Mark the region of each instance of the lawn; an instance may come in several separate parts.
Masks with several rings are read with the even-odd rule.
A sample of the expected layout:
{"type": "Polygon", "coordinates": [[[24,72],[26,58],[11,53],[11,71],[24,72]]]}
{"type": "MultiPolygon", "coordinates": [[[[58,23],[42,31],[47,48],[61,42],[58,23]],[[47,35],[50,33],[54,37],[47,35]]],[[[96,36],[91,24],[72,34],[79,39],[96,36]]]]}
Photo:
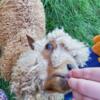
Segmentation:
{"type": "MultiPolygon", "coordinates": [[[[72,37],[79,39],[80,41],[84,41],[85,43],[90,45],[91,47],[92,45],[92,39],[94,35],[100,34],[100,0],[42,0],[45,8],[46,16],[46,28],[48,33],[50,31],[57,27],[64,27],[65,31],[69,33],[72,37]]],[[[9,98],[9,100],[14,100],[13,96],[14,95],[10,93],[9,87],[9,83],[1,79],[0,82],[0,88],[4,89],[9,98]]]]}
{"type": "Polygon", "coordinates": [[[47,21],[46,19],[47,27],[47,31],[51,31],[53,29],[57,27],[64,27],[64,28],[66,31],[67,32],[74,37],[82,41],[84,41],[90,45],[92,45],[92,41],[91,41],[93,37],[93,36],[100,33],[100,0],[42,0],[44,4],[46,15],[47,21]]]}

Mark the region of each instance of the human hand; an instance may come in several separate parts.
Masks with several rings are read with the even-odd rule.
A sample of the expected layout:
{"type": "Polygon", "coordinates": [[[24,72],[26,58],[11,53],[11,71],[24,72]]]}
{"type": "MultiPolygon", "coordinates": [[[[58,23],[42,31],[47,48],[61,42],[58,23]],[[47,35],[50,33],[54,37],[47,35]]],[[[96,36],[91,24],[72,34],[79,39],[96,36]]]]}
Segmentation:
{"type": "Polygon", "coordinates": [[[74,99],[72,100],[100,100],[100,68],[90,68],[92,69],[88,68],[83,68],[85,69],[76,69],[69,72],[69,76],[71,77],[68,82],[70,87],[71,87],[73,94],[74,99]]]}

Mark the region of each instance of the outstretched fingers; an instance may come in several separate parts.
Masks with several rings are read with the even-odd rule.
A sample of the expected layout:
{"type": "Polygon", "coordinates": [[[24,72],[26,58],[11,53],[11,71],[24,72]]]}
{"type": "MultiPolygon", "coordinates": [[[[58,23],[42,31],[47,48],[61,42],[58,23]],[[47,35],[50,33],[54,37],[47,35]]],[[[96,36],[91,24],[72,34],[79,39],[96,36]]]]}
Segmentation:
{"type": "Polygon", "coordinates": [[[73,98],[74,96],[73,100],[97,100],[83,95],[77,92],[78,91],[73,91],[73,98]]]}
{"type": "Polygon", "coordinates": [[[85,99],[79,99],[82,98],[83,98],[82,95],[85,97],[92,98],[94,98],[89,100],[100,100],[100,83],[94,81],[86,80],[82,79],[70,78],[68,84],[69,82],[69,86],[73,89],[72,90],[77,92],[74,92],[74,94],[76,97],[80,98],[76,100],[83,100],[85,99]]]}
{"type": "Polygon", "coordinates": [[[88,68],[85,68],[81,69],[75,69],[69,72],[69,76],[71,77],[85,79],[95,81],[100,82],[100,68],[90,68],[92,69],[88,68]]]}

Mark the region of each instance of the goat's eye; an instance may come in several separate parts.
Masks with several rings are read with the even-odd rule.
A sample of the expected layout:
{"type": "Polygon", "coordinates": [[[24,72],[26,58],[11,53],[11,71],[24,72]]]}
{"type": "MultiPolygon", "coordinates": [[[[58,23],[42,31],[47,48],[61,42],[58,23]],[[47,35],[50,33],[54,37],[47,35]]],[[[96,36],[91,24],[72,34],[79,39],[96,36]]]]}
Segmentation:
{"type": "Polygon", "coordinates": [[[53,50],[53,45],[51,43],[47,43],[49,44],[46,44],[45,48],[48,50],[53,50]]]}
{"type": "Polygon", "coordinates": [[[67,64],[67,66],[68,70],[72,70],[73,68],[72,64],[67,64]]]}

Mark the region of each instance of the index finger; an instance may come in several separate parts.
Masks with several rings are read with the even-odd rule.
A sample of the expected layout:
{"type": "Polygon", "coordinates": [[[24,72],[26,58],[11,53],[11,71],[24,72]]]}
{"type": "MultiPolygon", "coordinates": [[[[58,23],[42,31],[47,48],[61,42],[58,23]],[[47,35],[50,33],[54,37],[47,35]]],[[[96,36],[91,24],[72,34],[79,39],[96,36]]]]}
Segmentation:
{"type": "Polygon", "coordinates": [[[69,72],[69,75],[70,77],[79,78],[90,80],[96,81],[100,82],[100,68],[85,68],[81,69],[75,69],[69,72]]]}

